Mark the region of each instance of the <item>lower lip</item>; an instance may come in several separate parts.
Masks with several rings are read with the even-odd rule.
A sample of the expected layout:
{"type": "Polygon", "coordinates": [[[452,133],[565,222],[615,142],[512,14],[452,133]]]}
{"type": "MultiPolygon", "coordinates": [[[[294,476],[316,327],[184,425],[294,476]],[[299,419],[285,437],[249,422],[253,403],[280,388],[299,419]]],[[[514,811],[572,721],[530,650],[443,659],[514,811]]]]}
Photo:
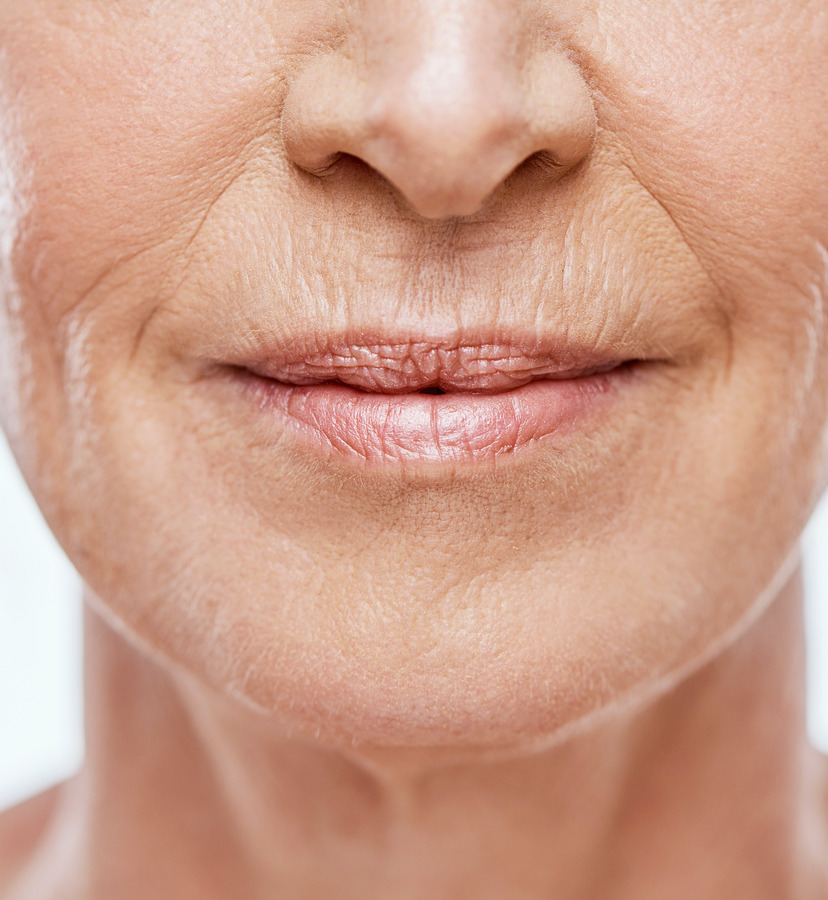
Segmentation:
{"type": "Polygon", "coordinates": [[[325,454],[369,464],[406,463],[470,463],[489,460],[523,451],[540,442],[567,435],[588,416],[603,406],[632,367],[622,366],[607,372],[563,380],[538,380],[507,392],[488,394],[457,393],[435,394],[414,393],[396,394],[367,393],[338,383],[309,386],[289,385],[245,371],[243,377],[260,410],[278,415],[302,445],[325,454]]]}

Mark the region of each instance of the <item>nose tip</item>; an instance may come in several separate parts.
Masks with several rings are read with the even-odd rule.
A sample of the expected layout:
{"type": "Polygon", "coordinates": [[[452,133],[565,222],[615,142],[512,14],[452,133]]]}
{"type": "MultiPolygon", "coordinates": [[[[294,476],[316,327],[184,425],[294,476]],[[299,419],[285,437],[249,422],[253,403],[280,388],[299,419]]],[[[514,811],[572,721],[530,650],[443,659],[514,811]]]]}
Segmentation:
{"type": "Polygon", "coordinates": [[[547,147],[548,140],[541,140],[519,104],[497,96],[494,91],[462,103],[435,93],[432,97],[409,98],[404,87],[398,92],[384,96],[366,115],[364,131],[359,144],[350,151],[394,186],[416,213],[430,219],[471,216],[480,211],[509,175],[529,157],[541,151],[552,154],[560,172],[569,167],[573,156],[572,147],[559,142],[554,152],[547,147]]]}
{"type": "Polygon", "coordinates": [[[423,52],[414,65],[391,65],[367,78],[352,61],[328,58],[308,67],[289,88],[283,115],[283,135],[288,156],[300,167],[323,178],[331,161],[345,155],[358,159],[391,184],[415,213],[430,219],[469,216],[479,212],[511,174],[529,158],[541,154],[553,164],[536,170],[561,177],[582,159],[593,145],[596,124],[592,99],[581,75],[569,58],[551,51],[526,59],[494,64],[473,49],[464,50],[455,43],[448,52],[423,52]]]}

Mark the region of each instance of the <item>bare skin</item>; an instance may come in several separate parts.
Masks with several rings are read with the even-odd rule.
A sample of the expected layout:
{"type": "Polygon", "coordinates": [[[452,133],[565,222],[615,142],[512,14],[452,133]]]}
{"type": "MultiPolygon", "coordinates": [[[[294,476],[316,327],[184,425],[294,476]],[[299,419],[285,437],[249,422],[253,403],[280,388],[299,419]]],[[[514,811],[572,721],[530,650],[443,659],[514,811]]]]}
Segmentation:
{"type": "Polygon", "coordinates": [[[815,900],[828,896],[825,765],[804,737],[801,587],[795,577],[765,614],[724,653],[649,707],[627,710],[552,749],[508,761],[438,762],[428,753],[334,754],[269,735],[267,726],[186,682],[164,676],[91,613],[88,620],[90,745],[86,771],[74,781],[3,816],[1,837],[4,899],[17,900],[120,897],[221,900],[228,897],[365,898],[565,898],[569,900],[724,900],[728,898],[815,900]]]}
{"type": "Polygon", "coordinates": [[[825,900],[824,769],[805,741],[798,541],[828,474],[828,18],[822,0],[595,0],[175,0],[105,4],[90,0],[0,0],[0,422],[38,503],[87,586],[88,760],[81,778],[8,818],[7,900],[443,897],[598,900],[825,900]]]}

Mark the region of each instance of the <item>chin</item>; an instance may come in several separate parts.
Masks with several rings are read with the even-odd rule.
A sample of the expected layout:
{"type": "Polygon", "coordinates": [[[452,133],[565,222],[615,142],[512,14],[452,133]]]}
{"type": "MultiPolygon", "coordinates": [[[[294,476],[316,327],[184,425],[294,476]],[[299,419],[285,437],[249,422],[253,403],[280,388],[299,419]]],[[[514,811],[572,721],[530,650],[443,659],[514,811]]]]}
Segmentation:
{"type": "Polygon", "coordinates": [[[184,689],[223,698],[227,714],[256,722],[265,734],[378,760],[416,752],[444,762],[446,758],[506,758],[549,748],[647,705],[706,663],[748,627],[793,568],[793,556],[760,592],[751,582],[719,584],[720,593],[675,594],[677,572],[664,571],[664,580],[624,580],[639,561],[615,570],[615,587],[596,558],[591,580],[560,577],[560,585],[546,584],[543,592],[528,582],[519,593],[496,584],[477,598],[419,593],[387,601],[384,609],[348,596],[282,596],[279,603],[260,585],[206,604],[206,591],[199,592],[203,606],[189,608],[189,621],[182,598],[160,600],[151,619],[118,622],[125,634],[171,673],[185,672],[184,689]],[[674,586],[672,595],[663,589],[668,578],[674,586]]]}

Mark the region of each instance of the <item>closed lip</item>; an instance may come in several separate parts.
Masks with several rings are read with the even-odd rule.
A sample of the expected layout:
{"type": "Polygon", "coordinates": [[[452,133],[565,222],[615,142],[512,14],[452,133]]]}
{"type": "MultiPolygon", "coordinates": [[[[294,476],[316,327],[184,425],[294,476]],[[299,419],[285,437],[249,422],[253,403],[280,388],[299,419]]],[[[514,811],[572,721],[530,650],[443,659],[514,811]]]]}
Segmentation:
{"type": "Polygon", "coordinates": [[[368,338],[364,335],[339,334],[299,338],[226,361],[259,376],[292,386],[345,385],[368,393],[399,394],[429,391],[436,393],[496,393],[510,391],[537,380],[568,380],[606,372],[632,361],[635,357],[607,349],[588,348],[566,340],[520,339],[500,336],[473,340],[448,337],[426,338],[368,338]]]}
{"type": "Polygon", "coordinates": [[[223,366],[254,400],[257,414],[273,417],[307,451],[373,465],[400,463],[474,463],[516,453],[546,439],[565,437],[591,414],[603,407],[643,360],[607,349],[585,347],[568,340],[544,340],[506,335],[484,335],[474,338],[371,335],[344,332],[336,335],[306,335],[222,361],[223,366]]]}

